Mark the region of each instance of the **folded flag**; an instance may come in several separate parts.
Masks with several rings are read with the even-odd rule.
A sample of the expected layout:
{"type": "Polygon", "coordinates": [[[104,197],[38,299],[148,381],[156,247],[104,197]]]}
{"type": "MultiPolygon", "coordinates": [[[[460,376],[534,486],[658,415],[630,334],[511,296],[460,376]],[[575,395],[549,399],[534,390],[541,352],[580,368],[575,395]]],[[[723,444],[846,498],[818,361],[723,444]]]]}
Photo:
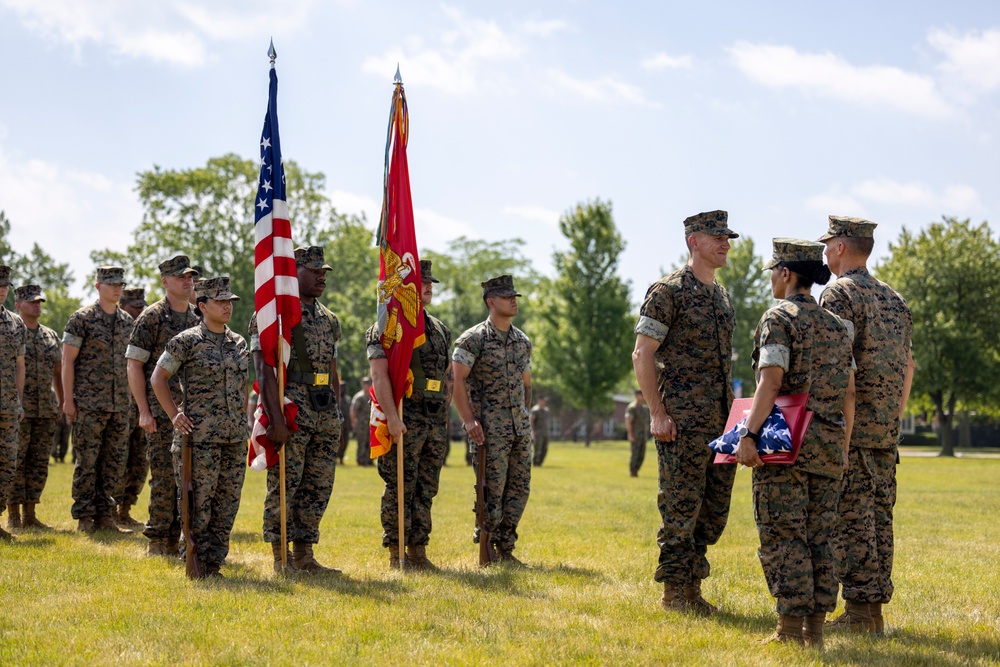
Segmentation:
{"type": "MultiPolygon", "coordinates": [[[[279,455],[274,444],[266,437],[266,430],[269,425],[269,420],[258,397],[258,403],[254,415],[255,419],[248,449],[247,462],[252,471],[259,472],[271,467],[279,462],[279,455]]],[[[284,401],[284,416],[287,427],[290,432],[296,432],[299,427],[295,420],[298,412],[298,405],[286,397],[284,401]]],[[[257,389],[256,381],[254,387],[255,394],[257,389]]]]}
{"type": "MultiPolygon", "coordinates": [[[[760,439],[757,446],[758,454],[763,455],[792,451],[793,447],[791,431],[781,409],[775,404],[761,428],[760,439]]],[[[733,455],[739,442],[738,428],[745,424],[748,417],[744,417],[732,428],[708,444],[714,452],[729,455],[733,455]]]]}

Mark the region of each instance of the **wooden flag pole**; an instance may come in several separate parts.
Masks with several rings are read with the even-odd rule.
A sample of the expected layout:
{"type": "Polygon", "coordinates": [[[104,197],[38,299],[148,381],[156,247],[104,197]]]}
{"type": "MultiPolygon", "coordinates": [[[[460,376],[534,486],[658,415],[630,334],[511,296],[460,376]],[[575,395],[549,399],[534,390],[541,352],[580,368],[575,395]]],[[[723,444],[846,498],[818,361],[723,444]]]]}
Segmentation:
{"type": "MultiPolygon", "coordinates": [[[[405,548],[406,543],[405,538],[404,483],[404,468],[403,435],[401,435],[397,447],[397,500],[398,522],[398,542],[400,570],[404,571],[406,563],[405,548]]],[[[397,406],[399,417],[402,422],[403,415],[402,397],[397,406]]]]}
{"type": "MultiPolygon", "coordinates": [[[[288,566],[287,559],[287,515],[286,492],[286,465],[285,446],[283,445],[279,451],[279,491],[280,513],[280,532],[281,562],[283,571],[288,566]]],[[[284,419],[285,370],[284,365],[284,339],[282,335],[279,317],[279,331],[276,364],[277,368],[278,396],[278,401],[280,413],[274,418],[279,419],[284,419]]]]}

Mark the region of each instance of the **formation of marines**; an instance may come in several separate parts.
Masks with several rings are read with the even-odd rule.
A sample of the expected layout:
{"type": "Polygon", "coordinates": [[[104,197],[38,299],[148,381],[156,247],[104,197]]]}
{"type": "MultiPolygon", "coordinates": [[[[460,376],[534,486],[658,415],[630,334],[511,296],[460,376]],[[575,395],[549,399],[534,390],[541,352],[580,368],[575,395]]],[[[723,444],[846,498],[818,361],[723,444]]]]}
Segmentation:
{"type": "MultiPolygon", "coordinates": [[[[143,530],[151,557],[182,553],[178,504],[183,447],[191,447],[191,533],[204,576],[221,576],[244,477],[243,451],[257,400],[268,418],[267,438],[285,452],[288,553],[279,540],[280,484],[276,468],[268,469],[262,540],[271,543],[275,569],[317,574],[340,572],[320,564],[314,556],[348,425],[358,438],[358,462],[369,464],[368,439],[372,393],[381,405],[392,405],[385,351],[372,328],[365,334],[371,375],[350,402],[336,367],[341,320],[320,302],[330,269],[321,246],[295,250],[303,321],[294,327],[284,395],[299,407],[294,430],[286,423],[275,371],[264,363],[255,318],[249,323],[250,345],[227,327],[235,298],[226,276],[205,279],[183,254],[159,264],[165,298],[147,307],[143,289],[124,290],[124,269],[99,266],[95,286],[99,299],[73,313],[61,338],[38,322],[45,296],[40,285],[24,285],[15,290],[15,314],[0,306],[0,510],[9,512],[2,540],[15,539],[8,530],[48,529],[36,516],[61,415],[72,421],[74,458],[72,515],[82,532],[143,530]],[[140,525],[131,516],[149,467],[149,520],[140,525]],[[260,398],[247,391],[251,357],[260,398]]],[[[882,607],[892,600],[893,519],[900,424],[913,376],[910,314],[903,297],[867,272],[876,224],[866,220],[833,216],[819,242],[775,238],[770,270],[773,297],[780,300],[758,323],[752,360],[758,383],[753,406],[741,430],[736,459],[754,469],[753,502],[761,546],[758,553],[780,620],[770,640],[822,646],[823,624],[879,635],[886,631],[882,607]],[[766,465],[758,456],[759,430],[778,395],[808,393],[814,417],[793,465],[766,465]],[[838,586],[846,604],[844,615],[828,623],[825,616],[836,608],[838,586]],[[837,276],[816,302],[809,290],[824,283],[837,276]]],[[[625,414],[632,476],[639,474],[650,434],[656,442],[660,523],[655,580],[663,585],[663,609],[709,616],[719,611],[703,594],[712,569],[707,553],[726,528],[736,466],[715,464],[707,443],[723,432],[732,402],[734,306],[715,274],[725,264],[734,233],[724,210],[694,214],[683,222],[689,262],[651,285],[641,306],[632,358],[638,389],[625,414]]],[[[481,283],[488,318],[453,339],[448,326],[428,313],[436,283],[431,262],[421,261],[425,341],[412,356],[413,391],[399,413],[386,411],[391,441],[403,444],[405,544],[399,544],[396,455],[381,456],[376,463],[385,486],[381,501],[382,545],[389,550],[389,567],[438,568],[427,558],[432,506],[448,449],[448,413],[453,400],[472,448],[485,452],[485,516],[473,539],[486,538],[498,562],[523,566],[514,553],[530,489],[531,468],[546,459],[550,414],[543,398],[531,409],[531,340],[513,323],[520,295],[508,274],[481,283]]],[[[9,267],[0,266],[0,303],[12,287],[9,267]]]]}

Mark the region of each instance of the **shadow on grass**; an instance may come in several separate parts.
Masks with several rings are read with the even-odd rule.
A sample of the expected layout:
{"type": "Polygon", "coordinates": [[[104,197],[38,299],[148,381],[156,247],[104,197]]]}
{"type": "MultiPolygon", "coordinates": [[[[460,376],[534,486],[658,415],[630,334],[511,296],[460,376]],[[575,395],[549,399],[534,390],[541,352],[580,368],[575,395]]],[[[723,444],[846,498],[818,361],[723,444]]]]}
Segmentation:
{"type": "Polygon", "coordinates": [[[941,634],[923,634],[904,629],[894,629],[884,638],[868,638],[841,632],[835,633],[825,632],[826,648],[822,662],[837,664],[870,664],[875,663],[938,666],[984,664],[991,661],[1000,661],[1000,642],[984,638],[964,636],[958,638],[941,634]]]}
{"type": "Polygon", "coordinates": [[[754,636],[759,635],[761,640],[776,628],[778,618],[776,613],[768,612],[750,615],[735,614],[722,607],[719,612],[710,618],[715,622],[727,626],[746,634],[754,636]]]}
{"type": "Polygon", "coordinates": [[[338,594],[365,598],[380,602],[390,602],[398,596],[407,592],[407,587],[401,582],[397,580],[365,579],[355,579],[343,574],[317,574],[291,573],[283,575],[283,579],[313,588],[321,589],[338,594]]]}
{"type": "Polygon", "coordinates": [[[230,543],[251,544],[256,543],[264,547],[269,551],[270,547],[263,542],[263,537],[261,532],[237,531],[233,531],[230,536],[230,543]]]}

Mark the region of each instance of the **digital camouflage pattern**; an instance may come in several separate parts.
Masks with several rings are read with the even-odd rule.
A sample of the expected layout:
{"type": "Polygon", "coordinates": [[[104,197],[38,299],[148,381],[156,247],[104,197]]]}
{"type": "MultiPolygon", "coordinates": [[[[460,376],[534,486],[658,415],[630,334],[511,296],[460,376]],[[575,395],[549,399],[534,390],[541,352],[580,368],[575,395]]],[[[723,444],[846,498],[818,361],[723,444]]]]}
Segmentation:
{"type": "Polygon", "coordinates": [[[168,343],[157,364],[173,376],[180,376],[186,396],[182,410],[194,425],[189,439],[196,443],[204,442],[221,443],[245,442],[250,435],[246,415],[247,383],[249,371],[249,353],[246,341],[227,327],[223,333],[214,333],[204,323],[180,333],[168,343]]]}
{"type": "Polygon", "coordinates": [[[753,495],[754,513],[761,545],[758,553],[770,593],[776,600],[777,613],[800,617],[819,611],[832,612],[836,605],[837,591],[832,544],[832,539],[837,520],[837,503],[840,483],[833,478],[808,473],[796,466],[765,465],[753,471],[753,495]]]}
{"type": "Polygon", "coordinates": [[[25,329],[25,380],[23,400],[25,418],[54,419],[58,417],[58,406],[53,387],[53,382],[55,365],[61,361],[61,348],[59,338],[55,331],[43,325],[39,324],[35,330],[25,329]]]}
{"type": "MultiPolygon", "coordinates": [[[[206,566],[219,567],[224,563],[229,551],[231,533],[239,509],[246,468],[246,442],[223,443],[205,442],[192,445],[192,478],[193,498],[190,525],[193,538],[198,547],[198,561],[203,573],[206,566]]],[[[181,453],[179,441],[172,450],[177,484],[181,482],[181,453]]]]}
{"type": "Polygon", "coordinates": [[[732,351],[732,333],[735,326],[735,314],[727,292],[717,283],[707,285],[698,280],[690,267],[685,266],[655,282],[647,291],[634,332],[660,341],[653,359],[657,369],[659,399],[676,424],[677,438],[672,442],[657,441],[658,465],[658,507],[662,518],[657,538],[660,553],[654,580],[682,586],[709,576],[710,568],[706,555],[708,546],[716,543],[724,530],[728,517],[735,466],[713,466],[708,442],[723,431],[733,397],[731,377],[732,351]]]}
{"type": "Polygon", "coordinates": [[[644,461],[647,442],[650,436],[650,414],[648,406],[645,402],[641,405],[634,399],[626,408],[625,415],[626,419],[631,419],[634,440],[630,442],[630,474],[634,475],[638,473],[644,461]]]}
{"type": "Polygon", "coordinates": [[[779,395],[809,393],[807,408],[815,413],[794,466],[810,473],[839,480],[843,475],[843,452],[845,435],[844,404],[852,366],[850,327],[836,316],[818,305],[810,295],[792,295],[764,313],[757,327],[752,362],[759,383],[761,368],[780,367],[784,372],[779,395]]]}
{"type": "MultiPolygon", "coordinates": [[[[245,410],[249,372],[249,351],[245,340],[227,327],[223,333],[212,333],[204,323],[183,332],[169,342],[158,364],[173,375],[181,376],[187,399],[182,409],[195,426],[191,436],[193,500],[190,524],[195,542],[198,546],[198,560],[201,565],[220,566],[228,554],[231,532],[239,506],[245,471],[246,441],[249,436],[245,410]]],[[[176,431],[172,452],[176,485],[180,485],[182,439],[176,431]]]]}
{"type": "MultiPolygon", "coordinates": [[[[129,412],[129,430],[127,440],[127,448],[125,474],[122,494],[115,499],[121,504],[131,506],[135,505],[145,483],[149,468],[146,435],[145,431],[139,426],[139,414],[137,405],[132,401],[129,412]]],[[[155,403],[155,397],[151,397],[155,403]]]]}
{"type": "MultiPolygon", "coordinates": [[[[289,541],[317,544],[320,537],[319,525],[329,503],[334,484],[342,420],[338,405],[331,410],[319,411],[312,407],[306,384],[288,381],[284,395],[299,406],[297,421],[299,428],[284,445],[286,464],[287,536],[289,541]]],[[[337,344],[342,334],[339,319],[318,301],[312,306],[302,302],[302,326],[308,358],[301,366],[293,344],[288,369],[299,369],[303,372],[328,372],[331,363],[337,356],[337,344]]],[[[264,542],[275,542],[280,540],[280,491],[278,466],[268,469],[263,521],[264,542]]],[[[259,334],[255,314],[249,324],[252,351],[260,351],[259,334]]],[[[340,378],[330,377],[331,389],[340,378]]]]}
{"type": "Polygon", "coordinates": [[[759,382],[761,368],[780,367],[784,373],[779,395],[809,393],[808,409],[815,413],[793,466],[764,466],[753,471],[753,492],[755,519],[761,544],[758,553],[771,594],[776,598],[777,613],[801,617],[819,611],[830,612],[835,608],[837,592],[832,542],[843,467],[845,428],[843,409],[852,366],[850,328],[840,318],[820,307],[810,295],[792,295],[764,313],[756,330],[753,363],[759,382]]]}
{"type": "Polygon", "coordinates": [[[726,289],[717,283],[706,285],[697,279],[690,267],[685,266],[654,283],[647,292],[635,330],[635,334],[642,334],[661,342],[653,358],[658,370],[658,387],[661,401],[679,429],[697,431],[714,437],[723,432],[733,398],[731,378],[732,352],[732,333],[735,326],[734,310],[726,289]]]}
{"type": "Polygon", "coordinates": [[[533,466],[542,466],[547,455],[549,440],[550,418],[551,413],[548,407],[543,408],[538,405],[534,405],[531,410],[529,417],[534,426],[533,447],[533,466]]]}
{"type": "Polygon", "coordinates": [[[122,413],[127,423],[129,400],[125,354],[134,319],[118,306],[112,316],[107,316],[96,301],[95,303],[77,310],[70,318],[64,332],[63,343],[79,349],[75,364],[74,400],[78,409],[122,413]]]}
{"type": "MultiPolygon", "coordinates": [[[[147,403],[156,425],[156,431],[146,434],[146,451],[150,474],[149,485],[149,518],[143,533],[149,539],[179,540],[181,528],[177,502],[178,494],[170,451],[173,439],[173,426],[154,394],[149,381],[157,362],[171,338],[201,322],[194,305],[188,304],[183,312],[174,312],[167,299],[162,299],[143,310],[136,321],[130,336],[126,357],[142,363],[146,384],[147,403]]],[[[180,377],[170,376],[167,383],[175,404],[181,405],[180,377]]]]}
{"type": "MultiPolygon", "coordinates": [[[[17,465],[9,501],[13,503],[38,503],[47,480],[49,455],[54,435],[58,406],[53,387],[54,367],[61,359],[61,352],[58,336],[52,329],[39,324],[35,330],[26,329],[25,344],[25,381],[23,406],[26,418],[20,423],[17,465]]],[[[29,301],[32,295],[21,292],[22,300],[29,301]]]]}
{"type": "Polygon", "coordinates": [[[772,258],[764,265],[763,270],[769,270],[784,262],[788,263],[795,262],[823,262],[823,253],[826,247],[822,243],[807,241],[795,238],[773,238],[772,243],[772,258]]]}
{"type": "Polygon", "coordinates": [[[823,242],[838,237],[872,238],[877,224],[862,218],[835,216],[831,215],[829,218],[829,227],[827,232],[817,240],[823,242]]]}
{"type": "Polygon", "coordinates": [[[368,391],[362,390],[355,394],[351,401],[350,412],[357,415],[357,429],[356,436],[358,444],[357,461],[359,465],[371,465],[370,450],[370,437],[371,399],[368,391]]]}
{"type": "Polygon", "coordinates": [[[531,445],[529,415],[525,402],[525,390],[523,375],[531,370],[532,343],[521,330],[512,325],[505,339],[488,319],[464,332],[455,343],[452,360],[471,368],[468,378],[471,407],[484,432],[486,452],[486,525],[491,534],[495,547],[503,551],[513,550],[518,537],[517,528],[526,506],[530,491],[531,461],[531,445]]]}
{"type": "Polygon", "coordinates": [[[19,400],[16,389],[16,366],[17,358],[25,356],[26,352],[27,336],[27,330],[19,316],[0,305],[0,415],[17,417],[19,413],[19,400]]]}
{"type": "Polygon", "coordinates": [[[840,523],[834,540],[843,598],[855,602],[885,603],[890,602],[894,589],[891,577],[894,553],[893,515],[896,498],[896,470],[900,412],[904,379],[908,362],[912,331],[911,315],[903,298],[889,286],[873,277],[864,266],[847,271],[824,290],[820,300],[823,306],[854,324],[855,334],[853,348],[856,364],[856,411],[850,446],[851,463],[839,504],[840,523]]]}
{"type": "Polygon", "coordinates": [[[96,282],[111,285],[125,284],[124,269],[120,267],[108,266],[102,266],[96,268],[96,282]]]}
{"type": "MultiPolygon", "coordinates": [[[[424,388],[415,385],[412,396],[403,400],[403,421],[407,429],[404,439],[403,459],[404,477],[404,526],[407,546],[423,546],[428,544],[432,527],[431,510],[432,502],[438,491],[440,474],[448,452],[448,410],[443,398],[435,414],[430,414],[436,407],[433,403],[425,402],[424,388]]],[[[441,381],[442,393],[447,385],[451,332],[444,324],[424,311],[426,342],[414,350],[426,379],[441,381]]],[[[394,444],[391,451],[377,459],[378,471],[385,484],[381,502],[381,521],[383,529],[383,546],[397,545],[399,541],[398,528],[397,455],[394,444]]],[[[385,359],[386,355],[373,325],[366,333],[368,359],[385,359]]]]}
{"type": "Polygon", "coordinates": [[[846,272],[824,290],[820,299],[821,305],[851,324],[854,330],[853,353],[857,367],[855,379],[857,401],[851,447],[864,447],[895,450],[899,434],[899,419],[904,378],[909,359],[912,324],[910,312],[902,296],[885,283],[876,279],[863,266],[846,272]]]}
{"type": "MultiPolygon", "coordinates": [[[[9,500],[10,486],[16,471],[19,442],[19,401],[16,390],[16,362],[18,357],[25,356],[26,327],[18,316],[0,305],[0,511],[4,510],[9,500]]],[[[7,273],[0,272],[0,280],[9,285],[9,268],[0,265],[0,269],[8,269],[7,273]]]]}
{"type": "Polygon", "coordinates": [[[685,237],[689,236],[694,233],[701,232],[713,235],[725,235],[731,238],[738,238],[739,235],[728,227],[728,211],[720,210],[715,211],[705,212],[690,216],[684,220],[685,237]]]}
{"type": "Polygon", "coordinates": [[[74,519],[111,517],[116,502],[115,497],[121,494],[127,453],[126,442],[128,434],[128,412],[114,412],[99,410],[78,409],[78,415],[73,424],[72,437],[75,462],[72,486],[72,496],[74,500],[71,512],[74,519]]]}

